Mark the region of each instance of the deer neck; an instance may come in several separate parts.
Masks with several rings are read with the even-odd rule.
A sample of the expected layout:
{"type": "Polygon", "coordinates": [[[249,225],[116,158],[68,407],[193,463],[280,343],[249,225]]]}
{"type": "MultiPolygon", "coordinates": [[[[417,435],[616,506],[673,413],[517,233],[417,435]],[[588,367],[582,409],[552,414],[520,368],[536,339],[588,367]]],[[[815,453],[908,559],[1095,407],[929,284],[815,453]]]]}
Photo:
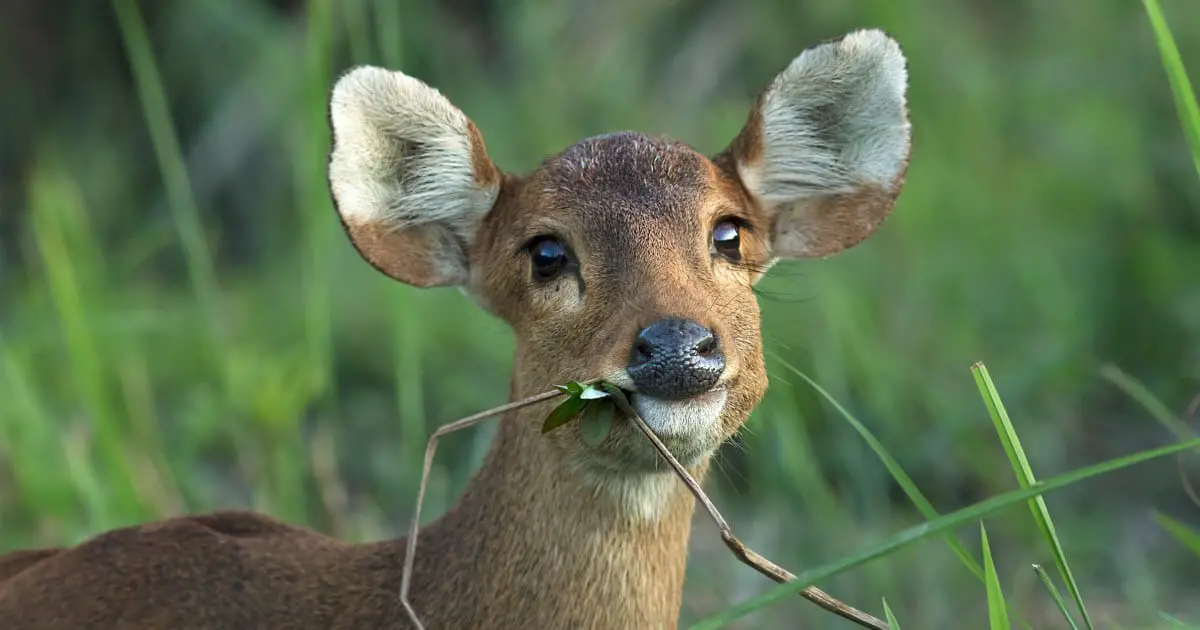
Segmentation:
{"type": "MultiPolygon", "coordinates": [[[[422,532],[418,541],[413,602],[418,607],[446,601],[446,627],[643,628],[675,628],[680,608],[694,499],[671,472],[646,482],[660,503],[654,511],[637,510],[576,465],[539,430],[549,405],[537,405],[509,413],[502,421],[481,469],[469,484],[457,506],[422,532]]],[[[641,481],[632,478],[606,481],[634,492],[641,481]]],[[[700,478],[708,467],[705,462],[692,472],[700,478]]],[[[513,401],[523,397],[514,390],[513,401]]]]}

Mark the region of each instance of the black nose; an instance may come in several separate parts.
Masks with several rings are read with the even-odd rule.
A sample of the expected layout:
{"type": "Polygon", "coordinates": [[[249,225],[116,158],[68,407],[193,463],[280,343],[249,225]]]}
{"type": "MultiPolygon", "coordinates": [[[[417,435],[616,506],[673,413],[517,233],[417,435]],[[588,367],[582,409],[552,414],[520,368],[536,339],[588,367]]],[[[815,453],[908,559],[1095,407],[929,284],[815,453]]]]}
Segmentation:
{"type": "Polygon", "coordinates": [[[694,321],[675,318],[659,320],[642,330],[636,339],[627,371],[638,392],[658,398],[669,399],[684,399],[709,391],[717,382],[725,367],[725,360],[717,338],[709,329],[694,321]]]}

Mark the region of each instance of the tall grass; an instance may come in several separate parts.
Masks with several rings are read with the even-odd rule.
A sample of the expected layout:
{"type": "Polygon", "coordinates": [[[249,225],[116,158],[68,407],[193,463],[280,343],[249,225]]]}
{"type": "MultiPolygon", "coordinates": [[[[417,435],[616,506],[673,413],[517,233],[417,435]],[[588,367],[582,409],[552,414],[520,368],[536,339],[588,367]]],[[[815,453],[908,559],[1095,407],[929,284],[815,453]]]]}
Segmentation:
{"type": "MultiPolygon", "coordinates": [[[[763,594],[736,605],[693,626],[693,630],[705,630],[721,627],[728,622],[751,613],[762,607],[797,593],[805,587],[814,584],[865,563],[886,557],[906,546],[982,518],[1021,502],[1028,501],[1052,490],[1063,488],[1100,475],[1169,455],[1200,447],[1200,438],[1149,450],[1069,472],[1019,490],[1015,490],[975,504],[939,518],[912,527],[872,545],[868,548],[823,567],[807,571],[797,576],[796,580],[778,585],[763,594]]],[[[989,573],[995,570],[990,558],[985,558],[985,583],[994,579],[989,573]]],[[[1004,604],[1003,599],[995,599],[995,603],[1004,604]]]]}

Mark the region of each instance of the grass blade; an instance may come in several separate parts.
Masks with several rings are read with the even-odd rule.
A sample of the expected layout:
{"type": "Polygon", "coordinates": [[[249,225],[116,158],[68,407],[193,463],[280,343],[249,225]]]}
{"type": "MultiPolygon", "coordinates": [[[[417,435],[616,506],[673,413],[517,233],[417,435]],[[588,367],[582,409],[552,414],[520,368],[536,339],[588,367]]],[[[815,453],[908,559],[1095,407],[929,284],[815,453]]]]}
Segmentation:
{"type": "MultiPolygon", "coordinates": [[[[869,446],[913,504],[928,521],[938,518],[940,514],[911,478],[870,430],[843,406],[827,391],[806,374],[779,357],[773,357],[788,370],[803,379],[821,395],[847,421],[869,446]]],[[[946,542],[963,564],[980,580],[984,580],[984,573],[979,564],[956,537],[952,534],[947,534],[945,538],[946,542]]]]}
{"type": "Polygon", "coordinates": [[[911,544],[946,532],[1042,494],[1111,472],[1194,448],[1200,447],[1200,438],[1136,453],[1085,467],[1033,483],[1032,487],[1013,490],[897,533],[867,548],[829,564],[802,573],[795,580],[778,585],[765,592],[700,621],[690,628],[694,630],[712,630],[752,613],[772,603],[794,595],[810,585],[823,581],[871,561],[891,554],[911,544]]]}
{"type": "Polygon", "coordinates": [[[346,39],[351,52],[351,58],[355,64],[366,64],[375,62],[377,58],[374,51],[372,30],[369,26],[372,18],[371,11],[366,5],[365,0],[344,0],[340,6],[345,24],[346,32],[346,39]]]}
{"type": "Polygon", "coordinates": [[[389,68],[399,69],[403,67],[405,57],[401,14],[403,9],[398,2],[380,2],[374,4],[374,22],[376,29],[376,39],[380,57],[380,63],[389,68]]]}
{"type": "MultiPolygon", "coordinates": [[[[852,427],[864,440],[880,460],[893,478],[925,519],[932,520],[937,518],[941,515],[875,435],[827,391],[806,374],[774,353],[770,353],[772,357],[790,371],[804,380],[820,394],[852,427]]],[[[965,567],[982,582],[986,579],[982,567],[953,533],[946,533],[943,539],[965,567]]],[[[1014,609],[1009,611],[1012,616],[1021,621],[1023,627],[1028,628],[1029,624],[1022,619],[1019,611],[1014,609]]]]}
{"type": "Polygon", "coordinates": [[[1198,173],[1200,173],[1200,109],[1180,54],[1160,6],[1158,0],[1143,0],[1170,84],[1178,112],[1198,173]]]}
{"type": "MultiPolygon", "coordinates": [[[[977,362],[971,369],[1013,469],[1022,487],[1031,487],[1036,480],[1018,436],[985,366],[977,362]]],[[[1043,497],[1037,496],[1029,502],[1034,519],[1051,549],[1060,574],[1078,608],[1086,626],[1090,630],[1094,627],[1085,606],[1054,525],[1043,497]]]]}
{"type": "MultiPolygon", "coordinates": [[[[76,513],[76,492],[67,475],[67,465],[60,447],[61,433],[41,398],[30,382],[12,346],[5,346],[6,339],[0,334],[0,392],[5,402],[0,408],[0,456],[5,462],[17,490],[17,505],[25,504],[51,518],[63,521],[82,520],[76,513]],[[13,454],[22,452],[42,452],[44,456],[37,458],[18,457],[13,454]]],[[[90,503],[92,497],[82,495],[84,505],[92,509],[103,508],[90,503]]],[[[88,515],[95,520],[100,518],[102,510],[88,515]]]]}
{"type": "Polygon", "coordinates": [[[1187,423],[1176,415],[1139,380],[1113,365],[1105,365],[1100,372],[1103,377],[1111,382],[1146,409],[1148,413],[1168,430],[1174,434],[1177,439],[1182,440],[1195,438],[1196,434],[1187,423]]]}
{"type": "Polygon", "coordinates": [[[1043,584],[1054,601],[1061,614],[1070,626],[1071,630],[1079,630],[1061,595],[1048,573],[1040,565],[1034,564],[1033,567],[1043,584]]]}
{"type": "MultiPolygon", "coordinates": [[[[333,365],[333,316],[330,296],[334,283],[330,276],[333,265],[333,232],[328,229],[328,221],[333,212],[326,181],[327,154],[330,138],[326,100],[332,81],[331,59],[334,41],[333,4],[330,0],[310,0],[306,5],[307,21],[305,39],[305,80],[301,91],[302,100],[298,105],[298,124],[294,135],[300,157],[293,161],[295,192],[301,203],[303,254],[301,269],[303,280],[305,339],[311,364],[320,366],[323,390],[330,383],[329,366],[333,365]]],[[[332,405],[337,392],[336,387],[328,387],[323,405],[332,405]]]]}
{"type": "Polygon", "coordinates": [[[901,626],[887,602],[886,598],[882,598],[882,605],[884,610],[887,623],[890,630],[901,630],[901,626]]]}
{"type": "Polygon", "coordinates": [[[1165,514],[1156,511],[1154,514],[1155,521],[1187,548],[1198,556],[1200,556],[1200,532],[1193,528],[1165,514]]]}
{"type": "Polygon", "coordinates": [[[1200,630],[1200,626],[1186,623],[1172,616],[1165,613],[1160,613],[1160,617],[1170,624],[1170,627],[1177,630],[1200,630]]]}
{"type": "Polygon", "coordinates": [[[218,324],[218,288],[212,257],[205,237],[197,203],[193,195],[180,144],[175,132],[169,105],[144,21],[133,0],[115,0],[113,6],[158,164],[166,191],[173,220],[185,254],[186,265],[195,296],[206,316],[213,342],[219,342],[222,338],[218,324]]]}
{"type": "Polygon", "coordinates": [[[129,514],[144,518],[150,514],[128,480],[134,475],[122,437],[127,428],[123,415],[117,412],[110,388],[111,354],[91,325],[92,314],[96,312],[102,278],[95,273],[104,264],[94,243],[87,240],[92,233],[82,193],[71,179],[53,165],[35,169],[28,192],[35,248],[44,270],[46,290],[56,313],[67,358],[66,365],[77,399],[77,407],[88,419],[79,426],[86,426],[90,439],[84,442],[94,442],[105,471],[115,477],[97,481],[92,476],[86,489],[79,488],[105,524],[114,525],[120,522],[113,514],[129,514]]]}
{"type": "Polygon", "coordinates": [[[984,524],[980,523],[981,542],[984,564],[989,622],[990,630],[1012,630],[1007,615],[1007,606],[993,560],[984,524]]]}

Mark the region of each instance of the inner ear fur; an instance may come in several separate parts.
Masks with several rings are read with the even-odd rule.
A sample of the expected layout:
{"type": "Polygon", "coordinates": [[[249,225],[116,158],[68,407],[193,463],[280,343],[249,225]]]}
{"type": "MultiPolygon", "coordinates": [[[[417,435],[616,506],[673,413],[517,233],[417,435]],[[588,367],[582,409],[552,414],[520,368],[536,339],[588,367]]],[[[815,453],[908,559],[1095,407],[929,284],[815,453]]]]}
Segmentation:
{"type": "Polygon", "coordinates": [[[437,90],[406,74],[364,65],[347,72],[336,83],[331,93],[329,115],[333,139],[327,174],[334,204],[348,237],[360,254],[374,267],[398,281],[421,287],[465,285],[469,278],[469,249],[483,216],[494,206],[503,176],[488,156],[482,136],[474,123],[437,90]]]}
{"type": "Polygon", "coordinates": [[[858,244],[877,230],[891,210],[903,185],[911,147],[911,131],[906,102],[907,80],[906,61],[897,42],[879,30],[861,30],[804,51],[759,94],[744,126],[720,158],[731,166],[749,194],[771,216],[771,247],[773,258],[817,258],[832,255],[858,244]]]}

